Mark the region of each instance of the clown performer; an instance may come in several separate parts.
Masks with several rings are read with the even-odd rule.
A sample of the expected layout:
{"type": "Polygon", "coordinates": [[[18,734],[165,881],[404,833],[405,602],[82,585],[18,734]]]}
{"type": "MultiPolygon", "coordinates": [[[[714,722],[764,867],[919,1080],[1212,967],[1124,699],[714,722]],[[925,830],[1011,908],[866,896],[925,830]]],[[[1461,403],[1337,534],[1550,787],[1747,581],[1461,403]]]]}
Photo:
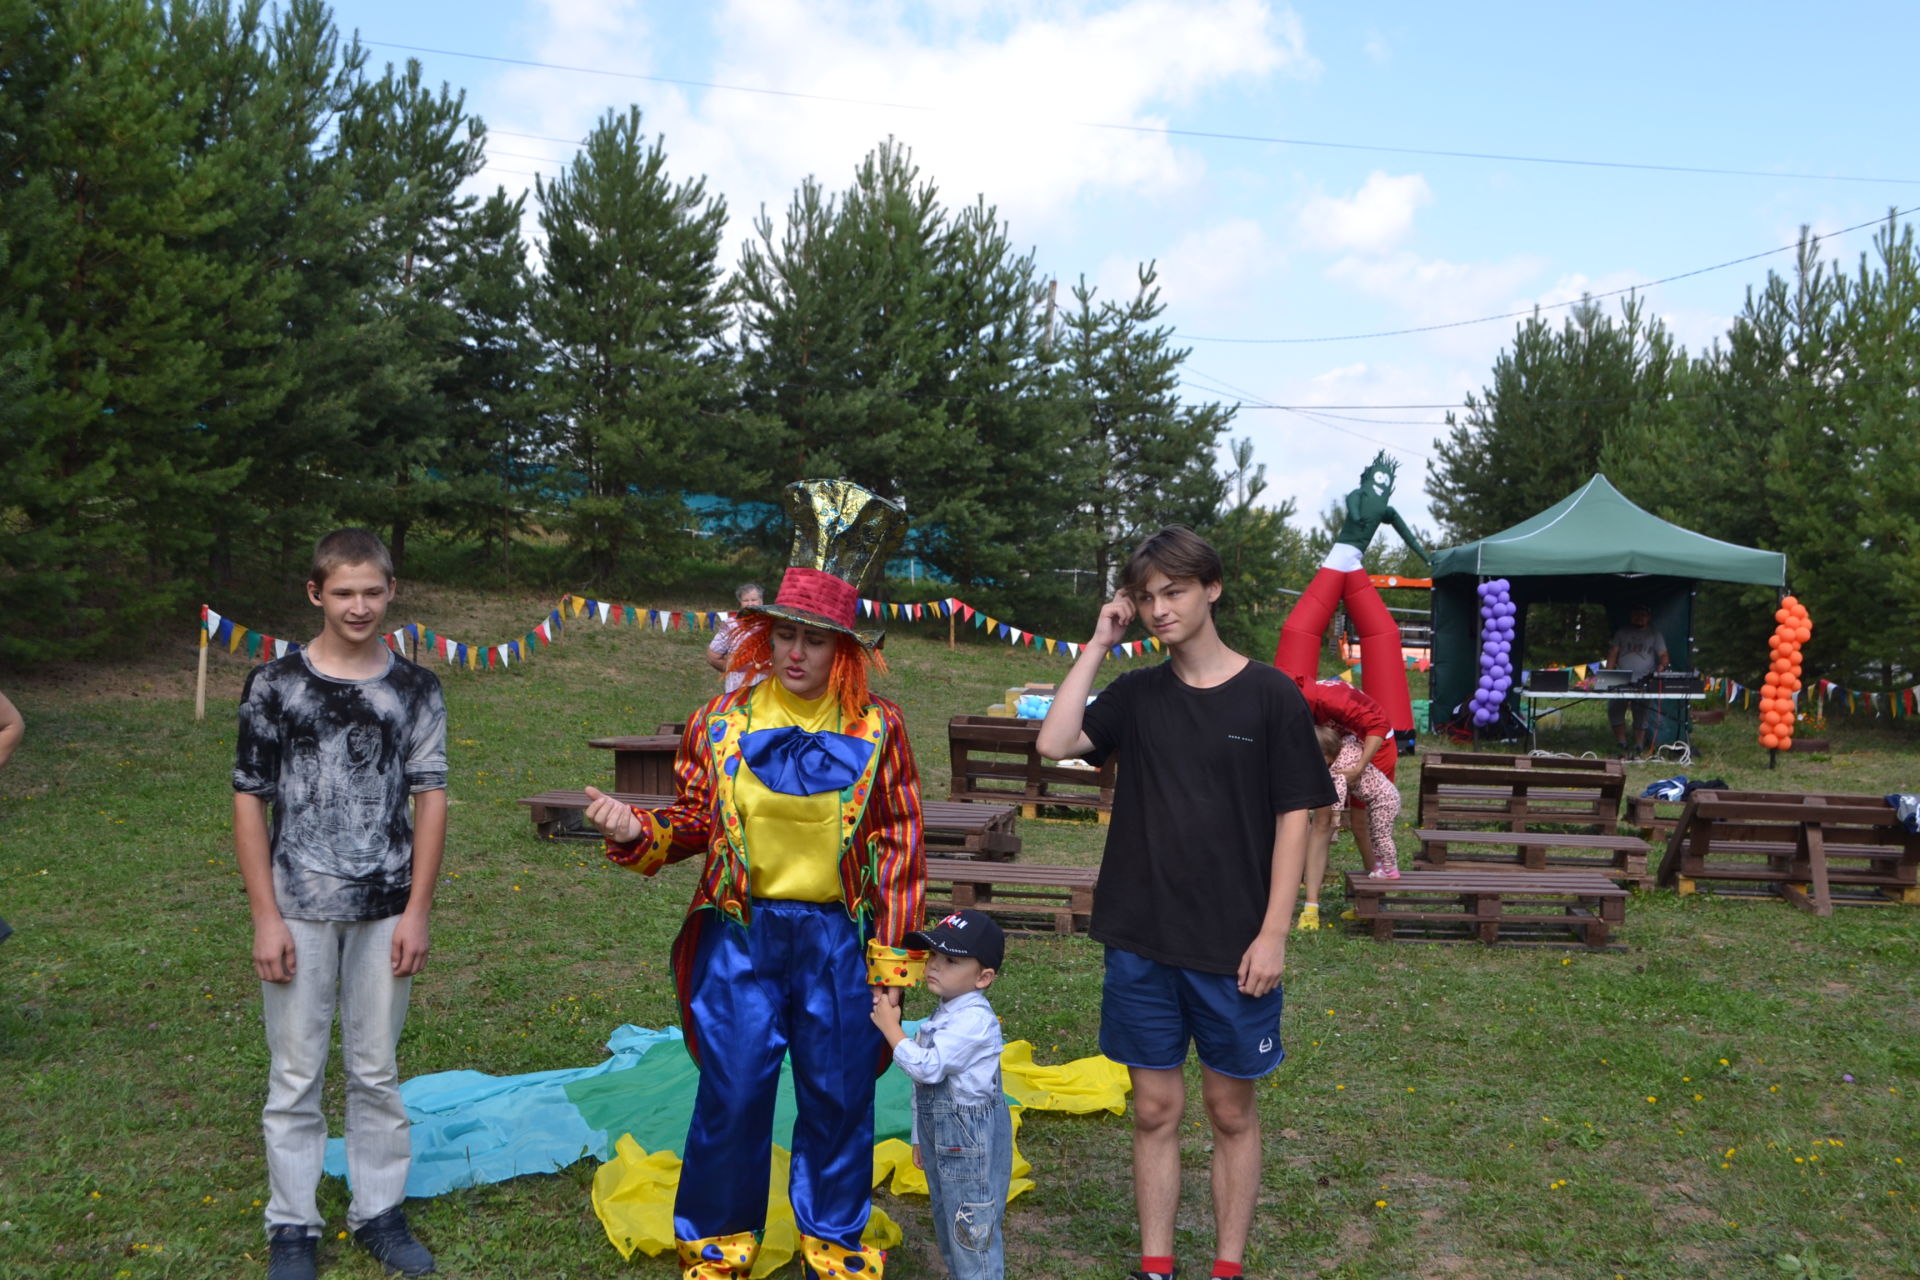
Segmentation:
{"type": "Polygon", "coordinates": [[[1361,473],[1359,487],[1345,495],[1345,518],[1319,571],[1283,624],[1273,663],[1304,687],[1317,678],[1319,647],[1336,605],[1343,602],[1360,638],[1362,689],[1385,709],[1392,727],[1405,749],[1411,750],[1414,724],[1399,631],[1363,566],[1363,554],[1382,522],[1389,522],[1421,560],[1431,564],[1431,556],[1390,503],[1398,465],[1383,449],[1361,473]]]}
{"type": "Polygon", "coordinates": [[[782,1060],[791,1055],[796,1107],[789,1192],[809,1276],[882,1276],[883,1257],[861,1241],[871,1210],[875,1079],[891,1059],[870,1016],[876,997],[897,1004],[910,975],[899,943],[921,920],[925,873],[919,780],[900,709],[867,691],[867,670],[878,666],[880,632],[855,629],[859,586],[899,539],[906,519],[900,508],[847,481],[807,481],[788,486],[785,503],[794,525],[791,559],[773,603],[743,610],[731,667],[773,676],[711,699],[690,719],[675,762],[677,803],[660,810],[635,809],[590,787],[587,817],[604,836],[610,861],[650,875],[668,863],[704,854],[704,868],[672,955],[686,1047],[701,1069],[675,1203],[675,1233],[684,1280],[719,1280],[750,1275],[766,1220],[774,1108],[782,1060]]]}

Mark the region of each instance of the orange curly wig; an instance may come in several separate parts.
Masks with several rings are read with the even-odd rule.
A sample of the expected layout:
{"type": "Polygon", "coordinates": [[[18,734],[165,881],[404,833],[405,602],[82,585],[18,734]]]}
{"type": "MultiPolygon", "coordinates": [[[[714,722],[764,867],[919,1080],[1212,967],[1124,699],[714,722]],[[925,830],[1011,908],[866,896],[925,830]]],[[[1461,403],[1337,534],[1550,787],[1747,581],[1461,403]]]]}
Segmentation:
{"type": "MultiPolygon", "coordinates": [[[[836,695],[844,715],[850,718],[859,715],[871,700],[868,683],[868,668],[886,673],[885,661],[877,651],[869,651],[851,636],[837,633],[834,660],[827,687],[836,695]]],[[[773,659],[770,635],[774,625],[783,620],[768,614],[758,613],[743,617],[736,623],[738,631],[728,666],[729,672],[740,672],[750,677],[757,673],[771,674],[773,659]]]]}

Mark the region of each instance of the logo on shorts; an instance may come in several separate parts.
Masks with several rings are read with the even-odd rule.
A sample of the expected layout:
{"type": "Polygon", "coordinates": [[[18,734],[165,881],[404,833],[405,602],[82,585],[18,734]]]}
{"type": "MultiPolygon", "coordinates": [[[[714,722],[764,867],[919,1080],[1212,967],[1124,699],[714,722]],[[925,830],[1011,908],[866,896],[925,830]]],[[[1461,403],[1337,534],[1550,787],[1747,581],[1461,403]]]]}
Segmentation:
{"type": "Polygon", "coordinates": [[[1258,1051],[1263,1054],[1270,1053],[1274,1047],[1274,1041],[1272,1037],[1265,1037],[1259,1042],[1258,1051]]]}

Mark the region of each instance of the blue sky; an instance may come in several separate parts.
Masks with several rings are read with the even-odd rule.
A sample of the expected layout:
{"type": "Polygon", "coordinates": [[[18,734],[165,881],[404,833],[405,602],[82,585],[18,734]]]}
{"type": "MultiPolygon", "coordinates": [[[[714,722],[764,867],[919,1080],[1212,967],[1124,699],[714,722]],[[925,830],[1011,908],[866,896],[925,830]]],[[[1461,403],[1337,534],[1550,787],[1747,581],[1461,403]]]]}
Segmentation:
{"type": "MultiPolygon", "coordinates": [[[[1264,345],[1219,339],[1315,338],[1432,326],[1568,301],[1792,244],[1802,224],[1830,232],[1920,204],[1910,87],[1920,8],[1910,2],[1802,4],[1282,4],[1256,0],[866,3],[861,0],[339,0],[335,18],[369,45],[374,62],[419,57],[430,77],[459,87],[492,130],[485,184],[518,189],[560,168],[579,139],[605,111],[638,103],[678,177],[703,174],[728,203],[736,247],[763,206],[778,217],[806,174],[838,190],[864,154],[889,133],[906,142],[951,207],[984,195],[1063,289],[1081,275],[1107,292],[1130,291],[1137,263],[1158,260],[1167,321],[1191,347],[1189,396],[1246,403],[1230,434],[1252,437],[1275,500],[1291,497],[1311,517],[1344,492],[1379,446],[1401,457],[1400,504],[1415,524],[1430,526],[1423,481],[1445,410],[1485,384],[1513,320],[1361,340],[1264,345]],[[1532,163],[1511,156],[1757,172],[1758,176],[1532,163]],[[1354,149],[1188,136],[1208,133],[1345,144],[1354,149]],[[553,64],[559,71],[458,55],[553,64]],[[1482,152],[1495,160],[1408,152],[1482,152]]],[[[1784,253],[1648,290],[1647,303],[1694,350],[1722,334],[1749,287],[1792,260],[1784,253]]],[[[1851,265],[1871,241],[1867,230],[1831,240],[1828,253],[1851,265]]]]}

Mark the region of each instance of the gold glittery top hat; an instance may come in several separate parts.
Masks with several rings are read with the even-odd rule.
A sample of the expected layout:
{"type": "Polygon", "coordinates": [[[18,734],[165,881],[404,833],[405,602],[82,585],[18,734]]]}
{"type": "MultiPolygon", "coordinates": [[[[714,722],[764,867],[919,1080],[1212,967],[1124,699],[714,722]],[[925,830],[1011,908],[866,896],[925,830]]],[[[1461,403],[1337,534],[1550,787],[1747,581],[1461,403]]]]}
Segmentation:
{"type": "Polygon", "coordinates": [[[807,626],[849,635],[870,650],[882,640],[882,630],[857,628],[859,589],[878,571],[904,535],[908,516],[901,507],[848,480],[807,480],[788,485],[783,498],[794,527],[788,568],[772,603],[740,611],[788,619],[807,626]]]}

